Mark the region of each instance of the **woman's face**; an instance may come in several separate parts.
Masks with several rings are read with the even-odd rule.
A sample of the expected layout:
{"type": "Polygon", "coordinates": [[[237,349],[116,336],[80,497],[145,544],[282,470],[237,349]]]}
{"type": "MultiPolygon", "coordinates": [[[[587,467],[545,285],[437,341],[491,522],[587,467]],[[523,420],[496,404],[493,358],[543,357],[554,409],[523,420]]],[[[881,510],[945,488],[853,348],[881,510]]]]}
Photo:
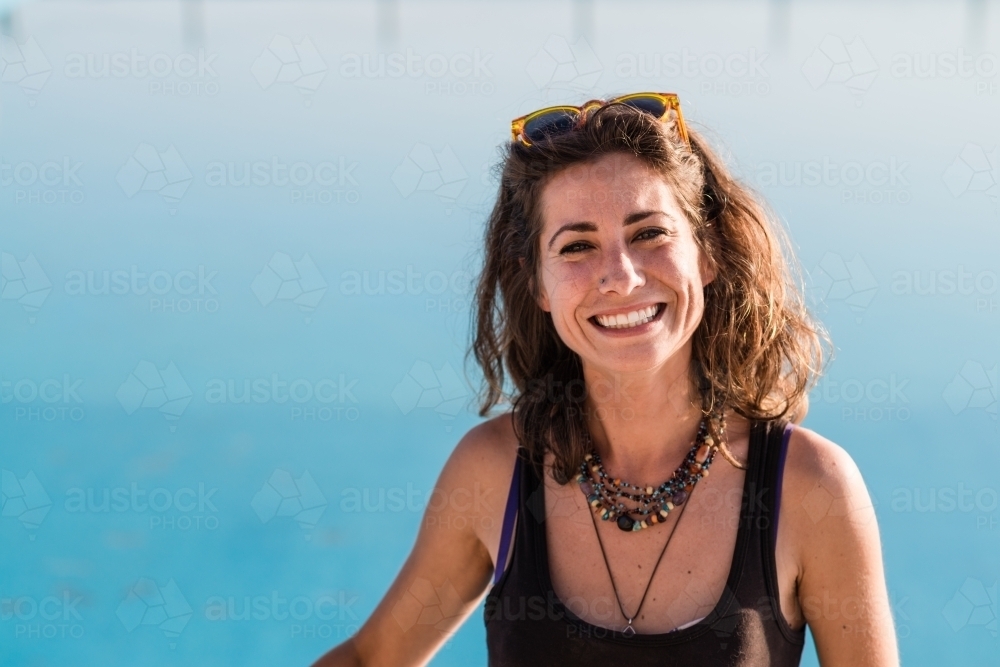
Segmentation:
{"type": "Polygon", "coordinates": [[[578,163],[558,172],[543,188],[540,202],[543,227],[540,238],[539,307],[548,312],[562,341],[580,356],[585,365],[617,374],[658,368],[688,344],[703,315],[703,289],[716,275],[693,237],[692,229],[664,178],[635,156],[614,152],[587,163],[578,163]]]}

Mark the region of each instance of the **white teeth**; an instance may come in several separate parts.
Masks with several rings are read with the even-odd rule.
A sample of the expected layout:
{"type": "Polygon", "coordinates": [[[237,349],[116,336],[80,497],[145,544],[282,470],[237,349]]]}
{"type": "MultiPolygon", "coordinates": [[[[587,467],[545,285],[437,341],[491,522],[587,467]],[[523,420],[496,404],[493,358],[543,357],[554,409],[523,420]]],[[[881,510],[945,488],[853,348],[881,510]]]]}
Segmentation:
{"type": "Polygon", "coordinates": [[[595,318],[601,326],[608,328],[630,328],[644,324],[652,320],[658,312],[658,306],[653,305],[646,308],[625,314],[611,315],[607,316],[598,314],[595,318]]]}

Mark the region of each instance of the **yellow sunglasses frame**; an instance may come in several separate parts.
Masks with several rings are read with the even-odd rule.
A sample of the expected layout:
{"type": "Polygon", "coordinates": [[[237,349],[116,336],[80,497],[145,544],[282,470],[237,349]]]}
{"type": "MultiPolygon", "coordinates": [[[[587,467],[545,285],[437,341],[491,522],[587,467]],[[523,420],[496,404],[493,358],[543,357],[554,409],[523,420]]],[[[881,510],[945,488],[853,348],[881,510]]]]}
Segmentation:
{"type": "Polygon", "coordinates": [[[512,141],[519,141],[526,146],[533,145],[524,134],[524,129],[527,123],[544,114],[556,111],[573,111],[579,113],[575,127],[579,127],[584,122],[589,111],[616,102],[622,102],[639,97],[654,97],[660,99],[665,105],[664,113],[657,119],[662,121],[669,116],[670,112],[674,111],[677,116],[677,127],[682,139],[690,146],[688,134],[681,109],[679,97],[676,93],[652,92],[640,92],[617,97],[609,100],[590,100],[579,106],[567,105],[560,105],[543,108],[512,120],[511,125],[512,141]]]}

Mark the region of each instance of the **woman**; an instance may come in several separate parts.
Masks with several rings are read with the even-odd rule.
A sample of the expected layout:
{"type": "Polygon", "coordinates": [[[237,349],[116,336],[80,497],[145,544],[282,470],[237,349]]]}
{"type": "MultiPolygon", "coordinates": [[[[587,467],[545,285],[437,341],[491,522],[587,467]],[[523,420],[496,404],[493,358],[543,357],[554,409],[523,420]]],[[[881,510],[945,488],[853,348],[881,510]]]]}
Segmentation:
{"type": "Polygon", "coordinates": [[[487,594],[485,618],[490,665],[798,665],[808,623],[822,665],[887,666],[899,664],[873,507],[856,464],[840,446],[800,425],[824,358],[825,331],[810,319],[783,253],[781,228],[747,189],[734,180],[700,135],[685,127],[676,95],[643,93],[577,107],[550,108],[516,120],[504,160],[500,192],[486,231],[485,265],[477,290],[474,354],[485,375],[480,415],[508,399],[513,409],[470,430],[460,441],[440,475],[412,553],[381,603],[356,635],[324,656],[316,665],[424,665],[487,594]]]}

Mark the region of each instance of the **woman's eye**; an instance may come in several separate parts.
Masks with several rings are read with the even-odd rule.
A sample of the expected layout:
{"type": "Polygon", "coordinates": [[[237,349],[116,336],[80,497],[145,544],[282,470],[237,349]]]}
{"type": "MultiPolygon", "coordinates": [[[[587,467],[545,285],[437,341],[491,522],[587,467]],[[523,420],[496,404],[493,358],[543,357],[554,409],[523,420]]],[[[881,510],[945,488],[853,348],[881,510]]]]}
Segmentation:
{"type": "Polygon", "coordinates": [[[658,237],[656,236],[666,235],[666,230],[659,228],[650,228],[640,232],[640,233],[635,236],[636,240],[648,240],[658,237]]]}
{"type": "Polygon", "coordinates": [[[582,251],[589,247],[589,244],[582,242],[575,242],[569,244],[561,249],[560,254],[570,254],[582,251]]]}

